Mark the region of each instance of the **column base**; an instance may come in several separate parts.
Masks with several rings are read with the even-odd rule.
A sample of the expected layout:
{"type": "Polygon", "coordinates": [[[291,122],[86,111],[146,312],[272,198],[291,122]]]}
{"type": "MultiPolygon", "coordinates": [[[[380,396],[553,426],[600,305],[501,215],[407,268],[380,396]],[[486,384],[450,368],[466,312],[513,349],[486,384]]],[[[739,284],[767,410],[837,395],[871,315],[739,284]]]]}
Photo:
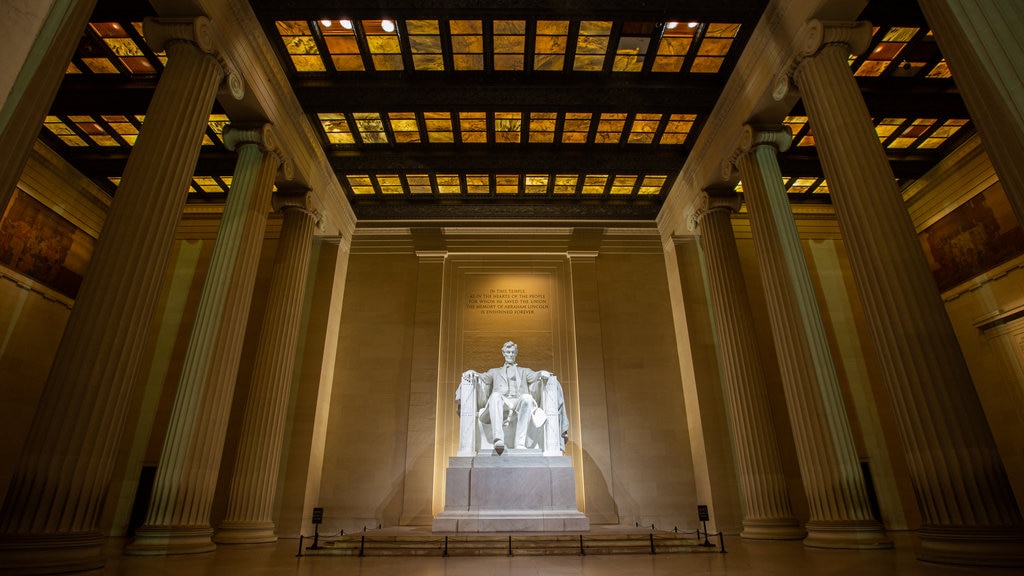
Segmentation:
{"type": "Polygon", "coordinates": [[[780,518],[776,519],[747,519],[743,521],[743,529],[740,534],[741,538],[755,540],[799,540],[804,538],[807,534],[796,519],[790,518],[780,518]]]}
{"type": "Polygon", "coordinates": [[[805,524],[807,535],[803,542],[806,547],[837,549],[888,549],[893,547],[892,541],[887,537],[881,524],[873,520],[868,521],[810,521],[805,524]]]}
{"type": "Polygon", "coordinates": [[[0,575],[51,574],[100,570],[105,566],[105,557],[102,550],[105,539],[99,532],[42,534],[0,534],[0,575]]]}
{"type": "Polygon", "coordinates": [[[213,536],[213,541],[218,544],[250,544],[273,543],[278,540],[273,522],[236,522],[224,521],[213,536]]]}
{"type": "Polygon", "coordinates": [[[927,526],[917,531],[919,542],[917,553],[918,559],[925,562],[962,565],[1016,567],[1024,566],[1024,527],[1017,526],[1003,527],[940,526],[927,526]]]}
{"type": "Polygon", "coordinates": [[[144,525],[137,530],[133,541],[125,547],[124,554],[135,556],[183,555],[213,552],[217,548],[211,539],[213,532],[212,528],[208,526],[170,526],[144,525]]]}

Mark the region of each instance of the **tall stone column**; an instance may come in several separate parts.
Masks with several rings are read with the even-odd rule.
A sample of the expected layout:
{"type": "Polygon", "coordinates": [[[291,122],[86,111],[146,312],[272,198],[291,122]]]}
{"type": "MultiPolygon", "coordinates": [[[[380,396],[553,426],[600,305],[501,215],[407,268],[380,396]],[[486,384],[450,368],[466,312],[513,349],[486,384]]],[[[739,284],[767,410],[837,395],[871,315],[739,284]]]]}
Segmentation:
{"type": "Polygon", "coordinates": [[[755,326],[730,219],[731,214],[739,209],[740,201],[738,195],[714,196],[704,193],[696,219],[705,256],[717,336],[722,355],[722,368],[725,379],[728,411],[744,508],[742,537],[753,539],[802,539],[805,533],[792,513],[766,386],[755,334],[755,326]]]}
{"type": "Polygon", "coordinates": [[[60,571],[81,570],[103,566],[99,521],[136,374],[173,241],[214,98],[227,73],[235,96],[242,97],[242,85],[217,55],[208,19],[146,20],[146,37],[155,50],[166,48],[168,61],[148,109],[146,120],[128,162],[55,357],[34,420],[0,514],[0,563],[27,570],[60,571]]]}
{"type": "MultiPolygon", "coordinates": [[[[784,189],[776,155],[790,146],[791,136],[788,130],[758,130],[748,125],[744,127],[735,163],[741,174],[777,351],[804,485],[810,509],[805,546],[840,548],[875,548],[892,547],[878,521],[873,519],[837,374],[793,215],[784,189]]],[[[731,171],[733,159],[723,164],[723,171],[731,171]]]]}
{"type": "Polygon", "coordinates": [[[134,541],[126,548],[126,553],[136,555],[194,553],[214,550],[209,517],[217,479],[250,304],[275,177],[284,157],[277,151],[270,125],[254,128],[227,127],[224,140],[228,148],[237,148],[238,160],[215,243],[185,358],[155,479],[150,506],[145,524],[137,530],[134,541]]]}
{"type": "Polygon", "coordinates": [[[267,304],[257,350],[252,385],[247,400],[231,486],[227,513],[214,538],[216,543],[231,544],[273,542],[277,540],[273,514],[286,420],[306,285],[316,217],[308,205],[308,195],[284,196],[279,193],[274,196],[274,209],[283,212],[284,220],[275,258],[267,304]]]}
{"type": "MultiPolygon", "coordinates": [[[[872,31],[869,23],[835,24],[813,20],[801,31],[800,49],[791,66],[792,80],[799,89],[811,123],[858,290],[884,374],[922,516],[920,559],[938,562],[982,564],[1019,564],[1024,562],[1024,523],[959,345],[870,116],[847,61],[848,54],[865,50],[872,31]]],[[[789,75],[782,75],[775,94],[781,97],[791,87],[789,75]]]]}
{"type": "Polygon", "coordinates": [[[992,161],[1018,219],[1024,223],[1024,139],[1024,73],[1021,67],[1024,57],[1024,44],[1021,40],[1021,29],[1024,24],[1024,3],[1017,0],[919,0],[920,7],[933,31],[937,42],[949,66],[970,115],[985,143],[986,151],[992,161]]]}

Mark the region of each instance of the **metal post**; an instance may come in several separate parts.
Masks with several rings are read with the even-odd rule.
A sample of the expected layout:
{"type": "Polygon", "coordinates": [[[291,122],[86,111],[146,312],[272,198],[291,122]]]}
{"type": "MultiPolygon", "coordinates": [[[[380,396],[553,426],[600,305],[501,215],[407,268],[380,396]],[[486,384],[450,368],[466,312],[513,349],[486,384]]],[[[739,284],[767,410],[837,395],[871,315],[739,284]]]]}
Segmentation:
{"type": "Polygon", "coordinates": [[[364,555],[365,543],[365,535],[364,533],[361,537],[360,546],[359,557],[363,557],[364,555]]]}
{"type": "Polygon", "coordinates": [[[720,553],[726,553],[726,550],[724,546],[724,537],[722,532],[719,532],[718,535],[720,543],[720,553]]]}
{"type": "Polygon", "coordinates": [[[650,548],[650,552],[652,555],[656,554],[654,540],[654,536],[653,532],[649,534],[650,548]]]}
{"type": "Polygon", "coordinates": [[[444,545],[443,556],[446,557],[448,556],[448,537],[447,534],[444,538],[444,545]]]}
{"type": "Polygon", "coordinates": [[[583,556],[585,555],[585,552],[583,540],[583,536],[581,533],[579,536],[579,541],[580,555],[583,556]]]}
{"type": "Polygon", "coordinates": [[[295,557],[301,557],[303,556],[302,552],[303,548],[302,546],[303,544],[304,536],[300,534],[299,544],[298,548],[298,552],[295,557]]]}

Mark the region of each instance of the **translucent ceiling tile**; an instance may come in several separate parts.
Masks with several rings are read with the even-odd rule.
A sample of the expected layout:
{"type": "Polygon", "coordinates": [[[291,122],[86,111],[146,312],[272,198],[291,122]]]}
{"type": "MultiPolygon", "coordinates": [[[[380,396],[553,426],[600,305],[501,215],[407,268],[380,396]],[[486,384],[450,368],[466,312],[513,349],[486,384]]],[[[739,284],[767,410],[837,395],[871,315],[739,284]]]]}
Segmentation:
{"type": "Polygon", "coordinates": [[[580,25],[580,31],[577,39],[576,52],[573,68],[574,71],[602,71],[608,47],[612,23],[607,21],[583,21],[580,25]]]}
{"type": "Polygon", "coordinates": [[[627,22],[623,25],[613,64],[613,71],[620,72],[641,72],[655,27],[655,22],[627,22]]]}
{"type": "Polygon", "coordinates": [[[495,136],[494,141],[497,143],[519,143],[521,139],[522,114],[519,112],[495,112],[495,136]]]}
{"type": "Polygon", "coordinates": [[[372,180],[369,175],[349,175],[345,177],[354,195],[374,195],[375,191],[372,180]]]}
{"type": "Polygon", "coordinates": [[[943,59],[925,76],[928,78],[952,78],[951,72],[945,59],[943,59]]]}
{"type": "Polygon", "coordinates": [[[414,67],[417,70],[444,71],[444,66],[438,22],[434,20],[407,20],[406,25],[414,67]]]}
{"type": "Polygon", "coordinates": [[[818,179],[817,178],[803,177],[799,177],[790,181],[787,190],[788,193],[792,193],[794,194],[807,192],[811,187],[815,185],[818,179]]]}
{"type": "Polygon", "coordinates": [[[628,144],[649,144],[653,142],[663,114],[636,114],[628,137],[628,144]]]}
{"type": "Polygon", "coordinates": [[[621,140],[626,118],[626,113],[601,113],[599,122],[595,139],[595,143],[604,144],[617,144],[621,140]]]}
{"type": "Polygon", "coordinates": [[[117,57],[120,62],[127,68],[130,74],[137,75],[147,75],[156,74],[156,69],[146,56],[140,47],[125,28],[119,22],[107,22],[105,23],[90,23],[91,28],[117,57]]]}
{"type": "Polygon", "coordinates": [[[383,122],[378,113],[364,113],[356,112],[351,114],[354,120],[360,136],[364,144],[389,144],[387,135],[385,132],[383,122]]]}
{"type": "Polygon", "coordinates": [[[898,57],[909,41],[913,39],[920,29],[915,27],[894,27],[889,29],[881,40],[866,58],[863,64],[855,72],[855,76],[874,77],[881,75],[898,57]]]}
{"type": "Polygon", "coordinates": [[[658,72],[679,72],[683,64],[692,42],[697,28],[680,25],[670,29],[666,28],[659,44],[657,55],[651,71],[658,72]]]}
{"type": "Polygon", "coordinates": [[[335,70],[340,72],[357,71],[364,71],[365,68],[354,29],[350,25],[347,29],[338,21],[326,21],[333,23],[328,27],[324,21],[320,23],[319,28],[321,32],[335,70]]]}
{"type": "Polygon", "coordinates": [[[490,194],[490,179],[488,175],[466,175],[466,189],[469,194],[490,194]]]}
{"type": "Polygon", "coordinates": [[[917,147],[921,149],[935,149],[941,146],[951,137],[957,133],[967,124],[968,120],[964,119],[949,119],[937,128],[923,141],[917,147]]]}
{"type": "Polygon", "coordinates": [[[525,21],[519,20],[495,20],[493,26],[494,70],[524,70],[525,41],[525,21]]]}
{"type": "Polygon", "coordinates": [[[124,116],[116,115],[109,115],[101,117],[129,146],[133,146],[137,139],[139,130],[129,119],[124,116]]]}
{"type": "Polygon", "coordinates": [[[89,57],[91,58],[82,58],[82,61],[91,72],[98,74],[119,74],[119,71],[113,62],[107,58],[89,57]]]}
{"type": "Polygon", "coordinates": [[[739,32],[740,24],[711,23],[707,27],[704,37],[698,48],[697,54],[690,68],[691,73],[718,73],[731,48],[732,44],[739,32]]]}
{"type": "Polygon", "coordinates": [[[319,51],[313,38],[308,25],[306,21],[276,21],[275,24],[282,41],[296,71],[301,72],[321,72],[325,70],[324,63],[319,55],[319,51]]]}
{"type": "Polygon", "coordinates": [[[565,114],[562,137],[562,143],[586,143],[590,126],[592,113],[570,113],[565,114]]]}
{"type": "Polygon", "coordinates": [[[554,194],[575,194],[579,178],[577,175],[556,175],[555,178],[553,189],[554,194]]]}
{"type": "Polygon", "coordinates": [[[83,147],[88,145],[82,138],[77,135],[73,129],[66,124],[59,118],[55,116],[46,116],[44,123],[44,127],[56,136],[68,146],[77,147],[83,147]]]}
{"type": "Polygon", "coordinates": [[[402,183],[401,178],[397,175],[377,175],[376,179],[382,194],[385,195],[402,195],[405,193],[405,189],[402,183]]]}
{"type": "Polygon", "coordinates": [[[433,194],[433,188],[430,181],[429,175],[407,175],[406,178],[409,188],[410,194],[433,194]]]}
{"type": "Polygon", "coordinates": [[[374,66],[377,71],[399,71],[404,70],[401,54],[401,48],[396,28],[389,32],[382,27],[382,20],[362,20],[362,26],[374,66]]]}
{"type": "Polygon", "coordinates": [[[213,176],[194,176],[192,180],[194,185],[204,192],[209,193],[226,193],[227,191],[213,176]]]}
{"type": "Polygon", "coordinates": [[[487,128],[486,113],[482,112],[460,112],[459,114],[461,137],[462,143],[487,143],[487,128]]]}
{"type": "Polygon", "coordinates": [[[536,34],[534,56],[534,70],[547,71],[562,71],[564,64],[564,56],[567,44],[568,21],[538,21],[536,34]]]}
{"type": "Polygon", "coordinates": [[[121,181],[121,177],[108,177],[108,181],[110,181],[115,187],[119,185],[121,181]]]}
{"type": "Polygon", "coordinates": [[[460,179],[458,175],[436,175],[438,191],[441,194],[461,194],[462,192],[460,179]]]}
{"type": "Polygon", "coordinates": [[[553,143],[556,125],[557,114],[553,112],[531,112],[529,117],[530,119],[530,126],[529,143],[553,143]]]}
{"type": "Polygon", "coordinates": [[[673,114],[670,117],[659,143],[662,144],[684,144],[693,125],[697,117],[695,114],[673,114]]]}
{"type": "Polygon", "coordinates": [[[453,63],[456,70],[484,70],[482,22],[478,20],[454,20],[449,22],[452,40],[453,63]]]}
{"type": "Polygon", "coordinates": [[[518,194],[519,190],[519,175],[497,175],[495,178],[495,190],[497,194],[518,194]]]}
{"type": "Polygon", "coordinates": [[[72,62],[69,62],[68,66],[66,69],[66,74],[80,74],[82,73],[80,69],[72,62]]]}
{"type": "Polygon", "coordinates": [[[612,182],[609,193],[613,195],[628,195],[632,194],[635,185],[638,177],[634,175],[621,175],[615,177],[612,182]]]}
{"type": "Polygon", "coordinates": [[[527,174],[525,180],[525,192],[528,194],[546,194],[549,180],[549,176],[545,174],[537,175],[527,174]]]}
{"type": "Polygon", "coordinates": [[[923,136],[937,121],[937,119],[914,119],[911,124],[902,130],[897,138],[894,139],[889,143],[888,148],[893,149],[904,149],[911,148],[917,140],[923,136]]]}
{"type": "Polygon", "coordinates": [[[661,194],[663,188],[667,180],[667,176],[661,175],[648,175],[643,178],[638,191],[638,195],[645,196],[661,194]]]}
{"type": "Polygon", "coordinates": [[[355,140],[350,130],[348,123],[344,114],[338,113],[318,113],[318,119],[325,133],[330,144],[354,144],[355,140]]]}
{"type": "Polygon", "coordinates": [[[588,195],[603,194],[608,180],[608,175],[586,175],[584,181],[582,191],[583,195],[588,195]]]}
{"type": "Polygon", "coordinates": [[[454,138],[450,112],[424,112],[424,118],[425,126],[427,133],[428,139],[430,143],[450,143],[454,142],[454,138]]]}
{"type": "Polygon", "coordinates": [[[883,142],[895,132],[906,120],[905,118],[885,118],[876,124],[875,130],[881,142],[883,142]]]}
{"type": "Polygon", "coordinates": [[[396,143],[417,143],[421,142],[418,122],[414,113],[410,112],[390,112],[388,117],[396,143]]]}
{"type": "Polygon", "coordinates": [[[793,144],[798,147],[806,147],[814,145],[814,138],[809,128],[803,137],[799,136],[801,131],[808,125],[808,118],[805,116],[788,116],[782,122],[791,128],[794,139],[798,138],[800,139],[793,144]]]}
{"type": "Polygon", "coordinates": [[[828,180],[822,179],[818,186],[814,189],[813,194],[817,195],[820,194],[829,194],[829,189],[827,181],[828,180]]]}
{"type": "Polygon", "coordinates": [[[208,118],[208,126],[220,141],[223,130],[230,122],[226,114],[211,114],[208,118]]]}

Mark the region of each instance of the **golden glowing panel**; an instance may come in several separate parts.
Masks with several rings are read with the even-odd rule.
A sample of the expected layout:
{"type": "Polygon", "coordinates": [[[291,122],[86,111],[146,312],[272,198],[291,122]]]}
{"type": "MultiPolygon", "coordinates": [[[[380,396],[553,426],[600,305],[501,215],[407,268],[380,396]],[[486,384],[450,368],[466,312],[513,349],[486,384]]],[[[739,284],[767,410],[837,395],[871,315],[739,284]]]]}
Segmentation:
{"type": "Polygon", "coordinates": [[[208,176],[195,176],[191,179],[194,185],[204,192],[209,193],[226,193],[227,191],[216,178],[208,176]]]}
{"type": "Polygon", "coordinates": [[[286,50],[297,72],[320,72],[325,70],[323,62],[319,55],[319,52],[308,25],[305,21],[276,21],[276,26],[286,50]]]}
{"type": "Polygon", "coordinates": [[[806,192],[817,182],[817,178],[799,177],[791,181],[787,190],[788,193],[802,193],[806,192]]]}
{"type": "Polygon", "coordinates": [[[82,61],[91,72],[98,74],[118,74],[119,72],[113,62],[106,58],[82,58],[82,61]]]}
{"type": "Polygon", "coordinates": [[[563,127],[562,140],[563,143],[585,143],[587,140],[592,113],[566,113],[563,127]]]}
{"type": "Polygon", "coordinates": [[[648,144],[652,143],[660,123],[662,116],[661,114],[636,114],[628,137],[628,143],[633,144],[648,144]]]}
{"type": "Polygon", "coordinates": [[[459,112],[459,119],[461,135],[461,139],[463,143],[487,143],[487,126],[486,113],[482,112],[459,112]]]}
{"type": "Polygon", "coordinates": [[[333,23],[330,27],[321,22],[320,29],[335,69],[342,72],[353,71],[364,71],[364,66],[357,40],[353,29],[344,27],[339,23],[333,23]]]}
{"type": "Polygon", "coordinates": [[[119,185],[121,181],[121,177],[108,177],[108,179],[115,187],[119,185]]]}
{"type": "Polygon", "coordinates": [[[583,195],[588,195],[603,194],[608,179],[608,175],[586,175],[584,181],[582,191],[583,195]]]}
{"type": "Polygon", "coordinates": [[[546,194],[549,180],[549,176],[545,174],[543,175],[535,175],[527,174],[525,178],[525,192],[528,194],[546,194]]]}
{"type": "Polygon", "coordinates": [[[454,66],[456,70],[483,70],[484,66],[483,59],[483,44],[482,23],[478,20],[452,20],[450,26],[454,66]]]}
{"type": "Polygon", "coordinates": [[[579,177],[575,175],[556,175],[553,188],[553,192],[556,194],[575,194],[579,177]]]}
{"type": "Polygon", "coordinates": [[[393,28],[391,32],[386,31],[382,24],[383,20],[363,20],[362,24],[366,41],[376,71],[400,71],[405,69],[402,61],[400,44],[397,29],[393,28]]]}
{"type": "Polygon", "coordinates": [[[583,21],[580,25],[580,31],[577,39],[576,54],[573,67],[573,71],[602,71],[611,31],[612,22],[604,21],[583,21]]]}
{"type": "Polygon", "coordinates": [[[126,117],[118,115],[101,116],[102,118],[129,146],[133,146],[138,137],[139,129],[126,117]]]}
{"type": "Polygon", "coordinates": [[[318,118],[330,144],[354,144],[355,140],[350,130],[348,123],[344,114],[338,113],[319,113],[318,118]]]}
{"type": "Polygon", "coordinates": [[[912,147],[914,143],[926,133],[937,121],[937,119],[916,119],[900,133],[900,135],[889,144],[888,148],[893,149],[904,149],[912,147]]]}
{"type": "Polygon", "coordinates": [[[444,66],[438,22],[434,20],[407,20],[406,24],[414,68],[418,70],[425,70],[440,71],[444,70],[444,66]]]}
{"type": "Polygon", "coordinates": [[[895,133],[898,128],[905,122],[906,118],[886,118],[876,124],[875,130],[881,142],[885,143],[885,140],[895,133]]]}
{"type": "Polygon", "coordinates": [[[567,44],[568,21],[538,21],[536,34],[534,54],[534,70],[545,71],[562,71],[564,63],[564,56],[567,44]]]}
{"type": "Polygon", "coordinates": [[[684,144],[695,120],[697,115],[691,114],[673,114],[670,117],[659,143],[662,144],[684,144]]]}
{"type": "Polygon", "coordinates": [[[66,74],[80,74],[82,73],[80,69],[72,62],[69,62],[68,66],[66,69],[66,74]]]}
{"type": "MultiPolygon", "coordinates": [[[[866,58],[864,63],[855,71],[855,76],[870,77],[876,77],[880,75],[894,62],[910,40],[918,33],[919,28],[913,27],[892,27],[866,58]]],[[[923,67],[924,63],[919,64],[923,67]]]]}
{"type": "Polygon", "coordinates": [[[519,175],[495,175],[495,189],[497,194],[517,194],[519,191],[519,175]]]}
{"type": "Polygon", "coordinates": [[[495,112],[495,143],[519,143],[521,139],[521,123],[522,125],[521,113],[517,112],[495,112]]]}
{"type": "Polygon", "coordinates": [[[436,175],[438,191],[441,194],[461,194],[462,190],[460,180],[458,175],[436,175]]]}
{"type": "Polygon", "coordinates": [[[376,175],[376,179],[381,193],[385,195],[399,195],[404,194],[404,188],[400,176],[396,175],[376,175]]]}
{"type": "Polygon", "coordinates": [[[46,116],[44,122],[44,126],[67,145],[74,147],[81,147],[89,145],[84,140],[75,133],[73,129],[56,116],[46,116]]]}
{"type": "Polygon", "coordinates": [[[556,124],[557,114],[552,112],[531,112],[529,117],[530,119],[530,126],[529,143],[553,143],[556,124]]]}
{"type": "Polygon", "coordinates": [[[525,21],[519,20],[496,20],[493,24],[493,36],[494,70],[524,70],[525,39],[525,21]]]}
{"type": "Polygon", "coordinates": [[[424,118],[425,126],[427,133],[428,139],[430,143],[454,143],[454,138],[450,113],[446,112],[424,112],[424,118]]]}
{"type": "Polygon", "coordinates": [[[360,136],[364,144],[385,144],[389,143],[384,128],[383,122],[378,113],[351,113],[360,136]]]}
{"type": "Polygon", "coordinates": [[[80,116],[69,116],[69,120],[73,122],[78,129],[79,133],[83,133],[97,145],[105,147],[116,147],[120,144],[91,116],[84,115],[80,116]]]}
{"type": "Polygon", "coordinates": [[[601,113],[598,125],[595,142],[601,144],[617,144],[621,139],[625,124],[626,117],[626,113],[601,113]]]}
{"type": "Polygon", "coordinates": [[[428,175],[407,175],[406,177],[409,187],[410,194],[433,194],[433,189],[428,175]]]}
{"type": "Polygon", "coordinates": [[[682,24],[674,28],[665,30],[659,45],[657,55],[652,67],[653,72],[679,72],[691,45],[696,27],[691,28],[682,24]]]}
{"type": "MultiPolygon", "coordinates": [[[[127,69],[131,75],[144,75],[155,74],[156,70],[139,46],[126,29],[116,22],[91,23],[90,26],[118,59],[127,69]]],[[[90,69],[94,66],[102,66],[98,61],[102,59],[96,59],[90,69]]]]}
{"type": "Polygon", "coordinates": [[[223,130],[230,122],[227,115],[223,114],[211,114],[208,118],[208,126],[216,136],[218,140],[222,141],[221,137],[223,130]]]}
{"type": "Polygon", "coordinates": [[[947,79],[952,77],[952,76],[947,63],[945,59],[943,59],[925,76],[928,78],[943,78],[947,79]]]}
{"type": "Polygon", "coordinates": [[[967,124],[968,120],[964,119],[951,119],[945,121],[942,125],[937,128],[922,142],[918,146],[918,148],[925,149],[934,149],[939,147],[944,144],[947,140],[958,132],[963,126],[967,124]]]}
{"type": "Polygon", "coordinates": [[[414,113],[410,112],[393,112],[388,114],[388,117],[396,143],[420,143],[420,135],[418,122],[414,113]]]}
{"type": "Polygon", "coordinates": [[[632,22],[626,22],[623,27],[613,62],[613,71],[620,72],[638,72],[642,69],[649,46],[654,27],[654,23],[632,22]]]}
{"type": "Polygon", "coordinates": [[[466,189],[469,194],[488,194],[490,191],[490,180],[488,175],[466,175],[466,189]]]}
{"type": "Polygon", "coordinates": [[[700,73],[717,73],[720,69],[740,29],[740,24],[710,23],[708,27],[698,49],[697,54],[689,72],[700,73]]]}
{"type": "Polygon", "coordinates": [[[637,176],[633,175],[629,175],[627,176],[616,176],[613,180],[610,190],[610,194],[615,195],[631,195],[637,180],[637,176]]]}
{"type": "Polygon", "coordinates": [[[371,195],[375,194],[373,183],[369,175],[348,175],[346,178],[350,187],[355,195],[371,195]]]}
{"type": "Polygon", "coordinates": [[[638,195],[645,196],[660,194],[667,180],[667,176],[661,175],[648,175],[643,178],[638,191],[638,195]]]}

